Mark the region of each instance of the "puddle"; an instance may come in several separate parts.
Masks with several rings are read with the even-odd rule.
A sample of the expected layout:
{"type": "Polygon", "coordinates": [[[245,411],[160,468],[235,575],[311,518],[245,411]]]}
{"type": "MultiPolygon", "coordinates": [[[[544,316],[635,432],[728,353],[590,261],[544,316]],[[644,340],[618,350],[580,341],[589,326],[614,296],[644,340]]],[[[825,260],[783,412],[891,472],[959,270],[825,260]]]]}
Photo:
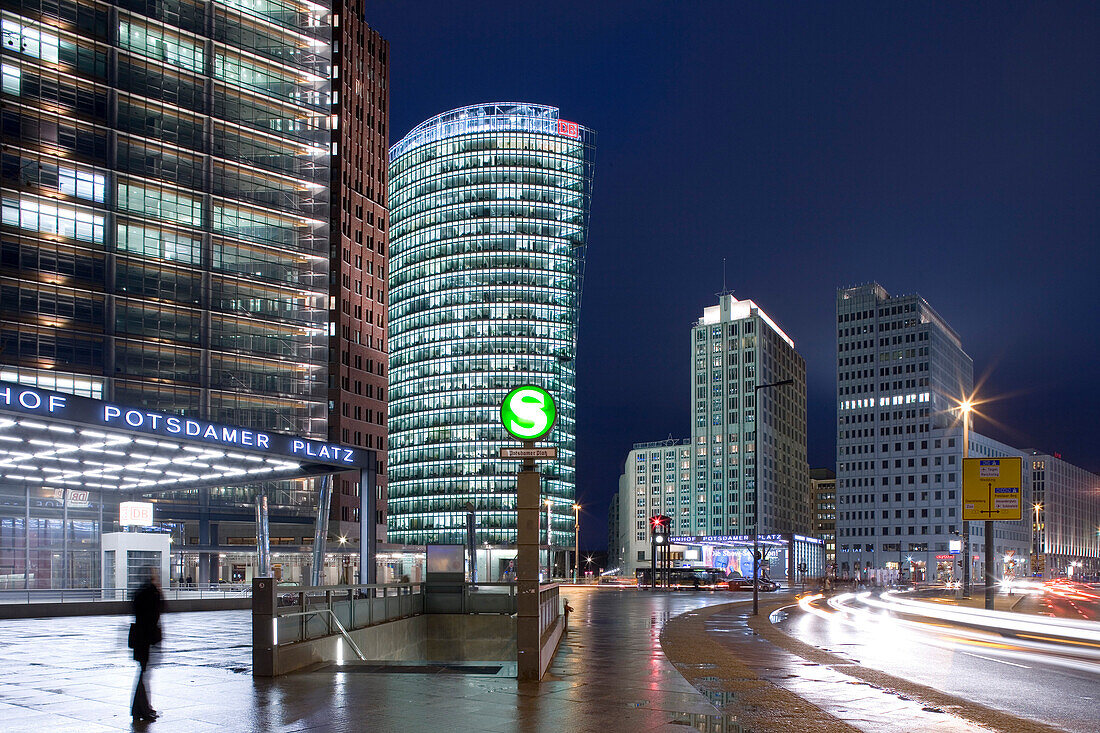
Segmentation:
{"type": "Polygon", "coordinates": [[[683,726],[685,729],[699,731],[703,733],[752,733],[749,729],[742,726],[734,716],[719,714],[708,714],[680,713],[668,722],[672,725],[683,726]]]}

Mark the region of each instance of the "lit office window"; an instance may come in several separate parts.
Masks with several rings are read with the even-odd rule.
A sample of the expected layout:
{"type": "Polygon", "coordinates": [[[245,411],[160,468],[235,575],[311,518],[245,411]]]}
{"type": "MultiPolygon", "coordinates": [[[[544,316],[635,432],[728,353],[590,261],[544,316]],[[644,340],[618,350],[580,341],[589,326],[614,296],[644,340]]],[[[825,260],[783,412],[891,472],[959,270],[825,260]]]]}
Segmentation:
{"type": "Polygon", "coordinates": [[[105,197],[106,177],[101,174],[61,167],[58,171],[60,192],[67,195],[88,200],[102,203],[105,197]]]}
{"type": "Polygon", "coordinates": [[[148,27],[140,24],[123,21],[119,23],[119,46],[151,58],[161,60],[184,69],[199,72],[204,71],[204,51],[202,45],[158,28],[148,27]]]}
{"type": "Polygon", "coordinates": [[[59,40],[57,36],[42,32],[13,20],[5,18],[2,22],[3,46],[5,50],[13,50],[35,58],[54,63],[58,62],[59,56],[59,40]]]}
{"type": "Polygon", "coordinates": [[[52,234],[68,238],[99,243],[104,241],[105,216],[90,211],[66,206],[60,206],[28,196],[21,196],[17,198],[5,196],[2,203],[2,220],[5,225],[14,226],[33,231],[52,234]]]}
{"type": "Polygon", "coordinates": [[[21,84],[21,73],[18,67],[6,64],[0,65],[0,88],[6,93],[16,95],[20,94],[21,84]]]}

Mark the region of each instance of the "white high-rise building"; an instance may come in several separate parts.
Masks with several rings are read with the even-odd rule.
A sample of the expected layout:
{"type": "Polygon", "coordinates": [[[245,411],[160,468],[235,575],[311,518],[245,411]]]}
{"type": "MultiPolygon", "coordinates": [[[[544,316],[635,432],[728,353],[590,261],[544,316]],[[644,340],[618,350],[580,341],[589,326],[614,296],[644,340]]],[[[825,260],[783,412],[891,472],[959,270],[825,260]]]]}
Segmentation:
{"type": "MultiPolygon", "coordinates": [[[[841,576],[883,567],[922,579],[960,578],[959,559],[949,554],[951,540],[961,537],[961,466],[964,438],[957,405],[973,392],[973,364],[955,332],[920,295],[891,296],[877,283],[837,291],[837,562],[841,576]]],[[[1025,523],[996,523],[995,553],[1022,576],[1030,540],[1030,527],[1025,523]]],[[[1022,456],[1023,452],[971,431],[969,452],[972,457],[1022,456]]],[[[972,578],[982,577],[983,524],[971,522],[972,578]]],[[[1024,505],[1029,506],[1030,480],[1025,460],[1024,505]]]]}
{"type": "MultiPolygon", "coordinates": [[[[627,456],[617,495],[618,537],[617,549],[623,576],[651,563],[650,518],[659,514],[670,516],[672,536],[749,536],[755,528],[762,534],[810,534],[811,520],[806,442],[805,364],[790,338],[753,301],[740,301],[725,293],[717,305],[708,307],[692,327],[691,341],[693,426],[690,439],[635,444],[627,456]],[[760,492],[755,491],[757,444],[763,457],[759,472],[760,492]],[[786,381],[792,383],[756,390],[756,386],[786,381]]],[[[691,549],[674,550],[674,559],[690,560],[691,549]]]]}
{"type": "MultiPolygon", "coordinates": [[[[691,481],[691,447],[687,439],[670,439],[663,441],[635,444],[627,457],[616,496],[618,517],[618,539],[616,550],[622,575],[633,577],[637,568],[649,566],[652,559],[651,552],[649,518],[661,514],[672,517],[674,532],[676,519],[688,504],[691,481]]],[[[615,562],[609,557],[609,567],[616,567],[615,562]]]]}
{"type": "Polygon", "coordinates": [[[1066,576],[1093,576],[1100,572],[1100,476],[1065,461],[1059,456],[1030,450],[1027,460],[1030,464],[1033,494],[1031,503],[1024,503],[1025,510],[1030,509],[1034,533],[1033,555],[1038,555],[1034,570],[1047,578],[1066,576]]]}
{"type": "Polygon", "coordinates": [[[707,307],[692,329],[692,486],[689,492],[682,492],[672,532],[679,535],[748,534],[755,528],[761,533],[810,533],[811,525],[807,455],[805,362],[795,349],[793,340],[753,301],[722,294],[718,305],[707,307]],[[760,389],[755,388],[787,380],[792,383],[760,389]],[[754,462],[761,460],[757,476],[754,462]]]}

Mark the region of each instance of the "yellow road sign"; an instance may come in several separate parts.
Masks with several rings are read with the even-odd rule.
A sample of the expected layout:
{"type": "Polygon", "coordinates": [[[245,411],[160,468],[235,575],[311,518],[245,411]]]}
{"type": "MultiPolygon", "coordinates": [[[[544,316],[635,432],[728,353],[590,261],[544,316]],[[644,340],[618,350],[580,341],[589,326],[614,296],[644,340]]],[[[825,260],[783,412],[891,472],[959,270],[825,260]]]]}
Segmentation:
{"type": "Polygon", "coordinates": [[[963,504],[962,520],[967,521],[1020,521],[1022,517],[1022,459],[1018,457],[1008,458],[964,458],[962,494],[963,504]]]}

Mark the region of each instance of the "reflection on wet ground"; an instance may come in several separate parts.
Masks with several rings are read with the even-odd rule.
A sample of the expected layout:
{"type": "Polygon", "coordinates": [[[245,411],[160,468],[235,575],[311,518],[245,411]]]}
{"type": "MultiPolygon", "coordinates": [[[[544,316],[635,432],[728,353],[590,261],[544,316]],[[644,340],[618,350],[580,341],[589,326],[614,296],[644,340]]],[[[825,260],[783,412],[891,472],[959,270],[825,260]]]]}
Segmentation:
{"type": "MultiPolygon", "coordinates": [[[[650,593],[628,590],[567,588],[562,591],[576,611],[570,616],[570,629],[543,683],[521,683],[509,678],[479,674],[374,670],[369,673],[332,670],[293,675],[275,680],[253,680],[250,673],[251,618],[246,611],[165,616],[165,648],[151,681],[152,703],[163,715],[150,729],[158,731],[442,731],[446,733],[536,731],[591,731],[595,733],[667,731],[743,732],[736,719],[715,707],[727,702],[717,690],[696,691],[666,660],[658,639],[667,620],[684,612],[729,600],[729,596],[708,592],[650,593]]],[[[126,616],[0,621],[0,717],[6,729],[91,732],[130,730],[129,699],[136,669],[125,647],[126,616]]]]}

